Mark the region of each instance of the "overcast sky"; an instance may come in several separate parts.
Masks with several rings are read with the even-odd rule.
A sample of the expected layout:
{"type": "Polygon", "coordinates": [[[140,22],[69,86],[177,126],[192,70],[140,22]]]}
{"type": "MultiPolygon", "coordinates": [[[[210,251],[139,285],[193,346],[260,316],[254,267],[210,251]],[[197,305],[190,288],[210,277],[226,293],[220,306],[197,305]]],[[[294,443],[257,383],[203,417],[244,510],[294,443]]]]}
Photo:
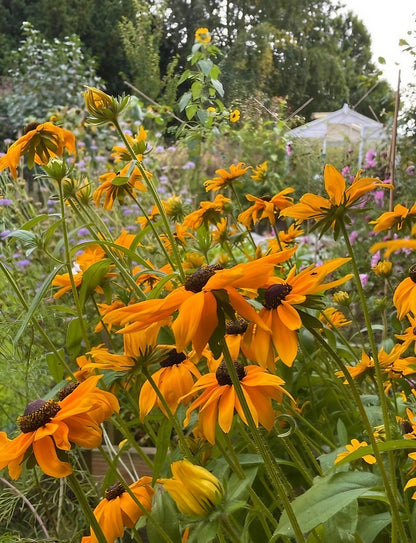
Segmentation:
{"type": "Polygon", "coordinates": [[[405,39],[411,43],[407,31],[416,30],[416,0],[342,0],[348,9],[354,12],[364,23],[371,35],[373,57],[378,67],[383,70],[384,76],[393,87],[397,88],[398,72],[401,68],[401,79],[403,83],[410,82],[412,75],[412,60],[409,54],[402,52],[398,44],[401,38],[405,39]],[[383,66],[377,63],[378,57],[384,57],[387,64],[383,66]]]}

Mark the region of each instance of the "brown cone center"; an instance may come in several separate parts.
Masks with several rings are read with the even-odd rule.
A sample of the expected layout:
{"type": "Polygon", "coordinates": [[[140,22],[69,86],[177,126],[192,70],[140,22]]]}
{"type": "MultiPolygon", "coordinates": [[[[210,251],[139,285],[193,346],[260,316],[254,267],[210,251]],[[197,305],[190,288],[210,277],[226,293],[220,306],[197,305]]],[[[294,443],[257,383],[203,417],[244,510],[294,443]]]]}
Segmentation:
{"type": "Polygon", "coordinates": [[[55,415],[61,410],[60,405],[55,400],[51,399],[47,401],[39,399],[28,404],[26,407],[23,415],[18,417],[17,422],[22,432],[25,433],[33,432],[50,422],[55,415]]]}

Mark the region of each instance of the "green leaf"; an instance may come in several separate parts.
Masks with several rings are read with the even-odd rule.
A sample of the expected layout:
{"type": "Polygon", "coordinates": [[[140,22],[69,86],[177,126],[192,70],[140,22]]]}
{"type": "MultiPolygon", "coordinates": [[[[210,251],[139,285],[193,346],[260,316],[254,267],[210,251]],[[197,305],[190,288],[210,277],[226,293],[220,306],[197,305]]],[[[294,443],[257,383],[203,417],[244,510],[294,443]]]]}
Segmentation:
{"type": "MultiPolygon", "coordinates": [[[[371,488],[380,484],[379,478],[374,474],[363,472],[350,472],[334,473],[336,474],[322,478],[317,478],[313,486],[303,494],[295,499],[291,504],[295,515],[303,533],[306,533],[327,520],[371,488]]],[[[288,517],[286,511],[284,511],[274,535],[283,535],[287,537],[293,537],[294,533],[288,517]]]]}
{"type": "Polygon", "coordinates": [[[38,244],[37,239],[38,241],[38,236],[34,233],[29,231],[21,230],[17,230],[8,234],[8,238],[15,238],[20,240],[24,243],[29,246],[35,246],[35,248],[38,244]]]}
{"type": "Polygon", "coordinates": [[[23,322],[19,329],[14,338],[14,343],[17,343],[29,322],[33,317],[35,312],[39,306],[43,298],[45,293],[49,287],[52,281],[55,276],[60,270],[62,267],[61,265],[60,267],[54,268],[48,275],[44,281],[41,286],[37,291],[36,295],[31,304],[25,315],[23,322]]]}
{"type": "Polygon", "coordinates": [[[221,82],[215,79],[214,79],[210,81],[212,85],[220,96],[223,97],[224,95],[224,91],[223,86],[221,82]]]}
{"type": "Polygon", "coordinates": [[[386,64],[386,61],[384,57],[380,56],[378,58],[378,63],[384,65],[386,64]]]}
{"type": "Polygon", "coordinates": [[[204,59],[197,62],[197,66],[200,68],[204,75],[208,77],[212,68],[213,68],[213,63],[211,60],[207,59],[204,59]]]}
{"type": "MultiPolygon", "coordinates": [[[[164,531],[168,534],[173,543],[181,543],[181,537],[179,527],[179,523],[178,512],[172,499],[167,492],[156,492],[152,507],[152,517],[156,522],[157,525],[162,527],[164,531]]],[[[149,543],[159,543],[164,540],[154,523],[148,521],[146,529],[149,543]]]]}
{"type": "Polygon", "coordinates": [[[197,81],[194,82],[191,87],[192,96],[193,100],[197,100],[201,95],[202,90],[203,88],[203,84],[202,82],[197,80],[197,81]]]}
{"type": "Polygon", "coordinates": [[[210,117],[209,118],[209,113],[205,110],[200,110],[200,108],[197,112],[197,116],[201,124],[205,125],[207,121],[210,117]]]}
{"type": "Polygon", "coordinates": [[[189,69],[188,69],[184,71],[182,75],[178,81],[177,85],[179,86],[181,84],[189,78],[191,78],[193,74],[192,73],[189,69]]]}
{"type": "Polygon", "coordinates": [[[74,318],[76,319],[71,320],[68,326],[67,333],[66,344],[69,355],[72,360],[78,356],[83,338],[82,329],[80,323],[79,318],[74,318]]]}
{"type": "Polygon", "coordinates": [[[81,286],[79,294],[79,301],[82,309],[84,308],[85,302],[87,297],[103,280],[105,276],[108,272],[110,268],[110,259],[104,259],[95,263],[88,267],[86,271],[83,273],[81,286]]]}
{"type": "Polygon", "coordinates": [[[61,361],[64,357],[64,350],[62,347],[59,351],[59,356],[52,352],[46,354],[46,361],[51,375],[56,383],[60,383],[63,379],[64,375],[64,368],[61,361]]]}
{"type": "Polygon", "coordinates": [[[192,97],[192,93],[193,92],[189,91],[185,93],[184,93],[180,99],[179,101],[178,108],[179,106],[179,111],[183,111],[185,108],[189,103],[192,97]]]}
{"type": "Polygon", "coordinates": [[[168,419],[164,418],[162,423],[159,428],[157,435],[156,448],[156,452],[154,460],[153,475],[153,479],[154,481],[159,477],[166,459],[170,443],[171,434],[172,430],[172,423],[168,419]]]}
{"type": "Polygon", "coordinates": [[[391,523],[391,516],[389,512],[385,512],[369,516],[364,517],[359,520],[357,528],[357,532],[362,539],[363,543],[373,543],[380,532],[387,526],[391,523]]]}
{"type": "Polygon", "coordinates": [[[122,186],[127,184],[129,180],[129,177],[120,176],[116,176],[111,182],[112,185],[118,186],[122,186]]]}
{"type": "Polygon", "coordinates": [[[198,109],[198,107],[196,104],[192,104],[188,106],[187,106],[185,110],[186,116],[188,120],[191,120],[194,116],[198,109]]]}

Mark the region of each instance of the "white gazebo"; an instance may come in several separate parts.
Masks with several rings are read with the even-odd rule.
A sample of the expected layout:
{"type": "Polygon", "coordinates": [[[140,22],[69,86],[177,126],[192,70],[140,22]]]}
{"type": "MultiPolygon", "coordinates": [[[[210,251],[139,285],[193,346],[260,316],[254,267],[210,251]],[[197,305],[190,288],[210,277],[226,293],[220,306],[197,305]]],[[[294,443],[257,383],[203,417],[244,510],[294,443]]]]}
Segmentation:
{"type": "Polygon", "coordinates": [[[312,138],[322,141],[322,153],[325,154],[327,145],[335,146],[345,144],[346,142],[359,145],[358,152],[358,167],[362,165],[364,145],[372,142],[373,144],[383,139],[385,135],[383,124],[361,114],[352,109],[346,103],[342,108],[336,111],[327,113],[314,113],[315,120],[291,130],[287,134],[287,138],[312,138]]]}

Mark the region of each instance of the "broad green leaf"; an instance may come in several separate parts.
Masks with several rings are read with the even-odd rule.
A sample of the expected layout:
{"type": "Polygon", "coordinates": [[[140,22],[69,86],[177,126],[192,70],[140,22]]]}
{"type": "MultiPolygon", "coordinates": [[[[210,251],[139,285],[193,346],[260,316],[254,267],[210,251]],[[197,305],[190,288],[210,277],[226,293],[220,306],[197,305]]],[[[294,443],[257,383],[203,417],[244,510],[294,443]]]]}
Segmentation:
{"type": "Polygon", "coordinates": [[[60,217],[60,214],[42,214],[35,217],[23,224],[20,228],[20,230],[29,230],[38,223],[51,218],[52,217],[60,217]]]}
{"type": "Polygon", "coordinates": [[[387,512],[377,514],[373,515],[364,517],[359,520],[357,528],[357,532],[361,538],[364,543],[373,543],[380,532],[387,526],[391,523],[391,514],[387,512]]]}
{"type": "Polygon", "coordinates": [[[202,110],[200,108],[197,112],[197,116],[200,122],[205,125],[207,121],[210,117],[209,118],[209,114],[206,110],[202,110]]]}
{"type": "Polygon", "coordinates": [[[197,111],[198,110],[198,106],[195,104],[190,104],[192,105],[187,106],[185,110],[185,113],[188,120],[192,120],[192,119],[197,111]]]}
{"type": "Polygon", "coordinates": [[[156,448],[156,452],[154,460],[153,477],[154,481],[159,477],[166,459],[170,443],[170,439],[172,430],[172,423],[168,419],[164,418],[162,423],[159,428],[157,435],[156,448]]]}
{"type": "Polygon", "coordinates": [[[81,286],[79,293],[79,301],[82,309],[84,308],[85,302],[87,297],[103,280],[105,276],[108,272],[110,268],[110,259],[103,259],[89,266],[83,274],[81,286]]]}
{"type": "Polygon", "coordinates": [[[185,93],[184,93],[179,101],[178,108],[179,106],[179,111],[183,111],[189,103],[192,97],[192,93],[193,92],[189,91],[185,93]]]}
{"type": "Polygon", "coordinates": [[[223,97],[224,95],[224,91],[223,86],[221,82],[215,79],[214,79],[210,81],[212,85],[220,96],[223,97]]]}
{"type": "Polygon", "coordinates": [[[197,100],[201,95],[202,90],[203,88],[203,84],[202,82],[197,80],[192,84],[191,89],[193,100],[197,100]]]}
{"type": "Polygon", "coordinates": [[[213,68],[213,63],[211,60],[207,59],[204,59],[197,62],[197,66],[200,68],[204,75],[208,77],[212,68],[213,68]]]}
{"type": "Polygon", "coordinates": [[[60,270],[62,267],[62,266],[54,268],[48,275],[44,281],[41,286],[37,291],[36,295],[26,313],[22,324],[15,336],[14,342],[17,343],[29,322],[33,317],[35,312],[39,306],[46,292],[50,286],[50,284],[55,276],[60,270]]]}
{"type": "Polygon", "coordinates": [[[181,543],[181,537],[179,529],[179,521],[178,512],[172,499],[167,492],[156,492],[153,502],[152,509],[152,517],[155,521],[155,523],[147,521],[146,530],[149,543],[160,543],[165,540],[159,531],[158,532],[157,526],[163,527],[164,532],[168,534],[173,543],[181,543]]]}
{"type": "Polygon", "coordinates": [[[337,541],[337,543],[355,543],[356,539],[354,535],[356,531],[358,520],[358,500],[354,500],[329,519],[323,524],[323,541],[337,541]]]}
{"type": "Polygon", "coordinates": [[[129,180],[129,177],[120,176],[116,176],[111,182],[112,185],[118,186],[122,186],[127,184],[129,180]]]}
{"type": "Polygon", "coordinates": [[[182,73],[182,75],[178,81],[177,86],[178,84],[178,86],[189,78],[192,77],[192,72],[188,69],[182,73]]]}
{"type": "MultiPolygon", "coordinates": [[[[314,485],[303,494],[296,498],[291,504],[295,515],[303,533],[307,533],[317,526],[325,522],[334,515],[368,490],[380,484],[380,480],[376,475],[365,472],[350,472],[335,473],[335,474],[321,478],[317,478],[314,485]]],[[[288,517],[285,510],[280,519],[278,527],[273,535],[281,534],[289,537],[293,537],[294,533],[288,517]]]]}

